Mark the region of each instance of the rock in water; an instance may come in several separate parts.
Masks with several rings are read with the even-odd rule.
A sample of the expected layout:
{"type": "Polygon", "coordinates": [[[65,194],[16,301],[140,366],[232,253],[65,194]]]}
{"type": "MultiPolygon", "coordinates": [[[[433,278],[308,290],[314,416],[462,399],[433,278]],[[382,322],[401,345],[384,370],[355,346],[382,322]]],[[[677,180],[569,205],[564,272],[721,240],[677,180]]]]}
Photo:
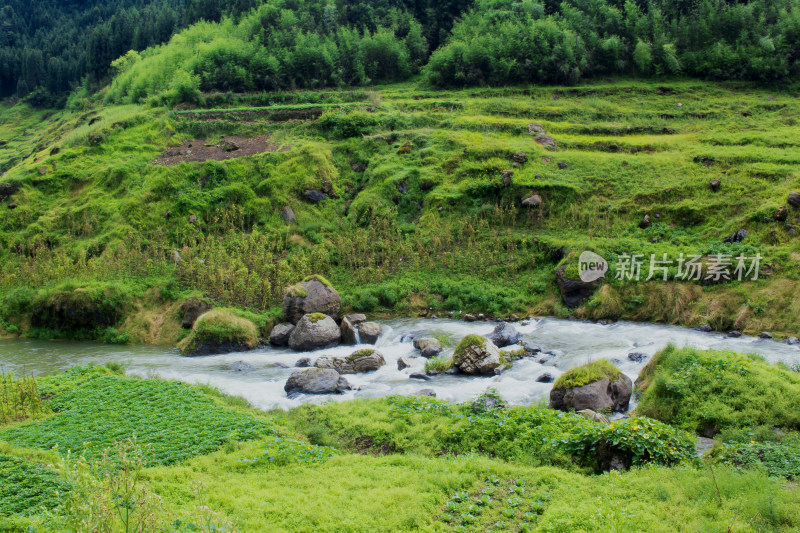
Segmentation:
{"type": "Polygon", "coordinates": [[[436,398],[436,393],[433,389],[425,388],[427,389],[422,389],[414,393],[413,396],[427,397],[431,397],[436,398]]]}
{"type": "Polygon", "coordinates": [[[382,326],[375,322],[363,322],[357,326],[362,343],[369,344],[375,344],[380,336],[383,330],[382,326]]]}
{"type": "Polygon", "coordinates": [[[355,352],[346,358],[342,357],[321,357],[315,362],[315,366],[319,368],[332,368],[341,374],[352,374],[373,371],[378,369],[386,364],[384,357],[378,352],[371,349],[366,349],[355,352]]]}
{"type": "Polygon", "coordinates": [[[478,374],[489,375],[494,374],[495,369],[500,367],[501,359],[499,350],[492,341],[486,338],[475,335],[468,335],[458,344],[454,352],[453,359],[454,366],[466,374],[478,374]]]}
{"type": "Polygon", "coordinates": [[[580,368],[598,365],[599,372],[589,371],[590,375],[602,375],[601,378],[592,382],[574,386],[563,386],[562,383],[569,383],[571,372],[565,373],[556,383],[550,394],[550,407],[564,411],[590,409],[596,412],[600,412],[609,409],[620,412],[627,410],[632,392],[632,381],[607,361],[603,364],[599,361],[580,368]]]}
{"type": "Polygon", "coordinates": [[[437,344],[433,344],[427,346],[421,350],[421,355],[426,358],[430,358],[438,356],[442,351],[442,347],[437,344]]]}
{"type": "Polygon", "coordinates": [[[551,373],[544,373],[536,378],[535,382],[546,383],[551,383],[555,380],[551,373]]]}
{"type": "Polygon", "coordinates": [[[277,346],[284,346],[288,345],[289,339],[296,326],[288,323],[284,323],[274,326],[270,334],[269,340],[272,345],[277,346]]]}
{"type": "Polygon", "coordinates": [[[301,368],[307,368],[311,366],[311,359],[308,357],[299,358],[295,365],[296,367],[301,368]]]}
{"type": "Polygon", "coordinates": [[[296,372],[290,376],[285,385],[284,389],[290,398],[300,394],[328,394],[341,393],[352,388],[345,378],[341,377],[339,373],[332,369],[311,368],[302,371],[296,372]]]}
{"type": "Polygon", "coordinates": [[[431,337],[423,336],[413,338],[413,346],[417,349],[421,351],[430,346],[440,346],[440,343],[438,339],[431,337]]]}
{"type": "Polygon", "coordinates": [[[282,309],[284,317],[287,321],[296,324],[305,314],[314,313],[322,313],[330,316],[334,319],[338,318],[341,305],[341,298],[337,291],[321,278],[312,276],[301,283],[289,287],[283,300],[282,309]]]}
{"type": "Polygon", "coordinates": [[[345,345],[354,345],[358,343],[358,336],[356,328],[349,319],[348,317],[343,318],[340,326],[341,336],[341,343],[345,345]]]}
{"type": "Polygon", "coordinates": [[[230,364],[229,367],[230,370],[237,373],[243,373],[250,372],[254,370],[253,366],[243,361],[237,361],[230,364]]]}
{"type": "Polygon", "coordinates": [[[403,370],[410,367],[411,365],[405,358],[401,357],[397,359],[397,366],[398,370],[402,371],[403,370]]]}
{"type": "Polygon", "coordinates": [[[297,351],[306,351],[330,346],[338,344],[341,336],[341,332],[335,321],[329,316],[320,313],[306,314],[297,324],[294,330],[291,332],[288,343],[289,347],[297,351]]]}
{"type": "Polygon", "coordinates": [[[487,337],[499,348],[500,348],[515,344],[521,340],[522,336],[513,325],[506,322],[503,322],[495,327],[493,332],[487,337]]]}

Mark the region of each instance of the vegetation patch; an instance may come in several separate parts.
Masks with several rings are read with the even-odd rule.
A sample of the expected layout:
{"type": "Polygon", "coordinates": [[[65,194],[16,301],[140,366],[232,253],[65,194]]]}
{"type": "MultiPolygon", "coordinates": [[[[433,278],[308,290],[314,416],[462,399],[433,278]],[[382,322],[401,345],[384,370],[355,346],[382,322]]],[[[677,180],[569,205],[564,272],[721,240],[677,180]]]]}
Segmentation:
{"type": "Polygon", "coordinates": [[[60,503],[63,496],[70,488],[68,483],[55,472],[42,464],[11,455],[0,453],[0,529],[5,525],[3,519],[15,515],[30,516],[54,509],[60,503]]]}
{"type": "Polygon", "coordinates": [[[145,380],[112,375],[102,369],[94,368],[75,368],[42,383],[43,394],[56,394],[49,402],[54,414],[46,419],[3,430],[0,434],[0,438],[19,446],[48,449],[55,447],[62,453],[70,451],[98,458],[116,442],[135,437],[140,444],[146,447],[146,463],[150,465],[173,463],[214,450],[230,439],[246,440],[273,433],[272,425],[253,416],[219,406],[211,397],[197,389],[181,383],[158,380],[145,380]]]}
{"type": "Polygon", "coordinates": [[[606,359],[602,359],[577,367],[570,369],[561,375],[554,383],[554,388],[559,389],[570,389],[580,387],[607,378],[612,382],[620,377],[621,371],[614,366],[611,362],[606,359]]]}
{"type": "Polygon", "coordinates": [[[670,345],[655,355],[642,371],[640,386],[643,390],[636,412],[690,430],[712,435],[726,429],[766,426],[771,428],[800,429],[800,412],[795,407],[800,401],[800,375],[781,365],[771,365],[756,355],[744,355],[732,352],[680,348],[670,345]]]}

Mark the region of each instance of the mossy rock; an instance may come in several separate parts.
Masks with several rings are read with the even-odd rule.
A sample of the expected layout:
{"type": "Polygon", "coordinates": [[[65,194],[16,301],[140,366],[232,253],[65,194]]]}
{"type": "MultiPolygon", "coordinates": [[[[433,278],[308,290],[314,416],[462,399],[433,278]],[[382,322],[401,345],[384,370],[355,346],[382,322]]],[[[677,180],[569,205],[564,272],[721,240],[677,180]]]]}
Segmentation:
{"type": "Polygon", "coordinates": [[[622,373],[611,362],[606,359],[601,359],[569,370],[560,376],[555,382],[553,388],[556,389],[570,389],[580,387],[607,378],[612,382],[617,380],[622,373]]]}
{"type": "Polygon", "coordinates": [[[480,347],[486,347],[487,338],[474,334],[470,334],[463,338],[456,347],[453,355],[455,360],[463,356],[468,348],[479,346],[480,347]]]}
{"type": "Polygon", "coordinates": [[[324,277],[320,275],[315,274],[305,277],[302,282],[308,282],[314,280],[318,281],[324,285],[328,287],[333,287],[329,280],[328,280],[324,277]]]}
{"type": "Polygon", "coordinates": [[[306,315],[308,318],[312,323],[316,323],[321,320],[324,320],[327,316],[323,313],[311,313],[306,315]]]}
{"type": "Polygon", "coordinates": [[[258,330],[253,322],[222,309],[214,309],[203,314],[196,321],[191,332],[179,345],[182,355],[187,356],[208,355],[255,349],[259,343],[258,330]]]}

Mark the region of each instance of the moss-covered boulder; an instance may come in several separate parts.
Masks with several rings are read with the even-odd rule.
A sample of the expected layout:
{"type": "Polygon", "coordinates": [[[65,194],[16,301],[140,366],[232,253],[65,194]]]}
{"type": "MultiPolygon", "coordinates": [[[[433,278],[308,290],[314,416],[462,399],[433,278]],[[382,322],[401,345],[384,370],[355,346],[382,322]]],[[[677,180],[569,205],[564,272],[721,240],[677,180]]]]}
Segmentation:
{"type": "Polygon", "coordinates": [[[453,358],[453,365],[462,372],[468,374],[478,374],[487,375],[494,374],[495,369],[499,368],[503,362],[499,349],[487,338],[476,335],[468,335],[461,340],[454,351],[453,358]]]}
{"type": "Polygon", "coordinates": [[[578,411],[589,409],[596,412],[611,411],[623,412],[627,410],[632,392],[632,381],[605,358],[569,370],[557,379],[550,394],[550,407],[564,411],[578,411]]]}
{"type": "Polygon", "coordinates": [[[320,368],[331,368],[342,374],[352,374],[373,371],[377,370],[386,364],[385,359],[381,353],[372,349],[364,349],[353,353],[346,357],[320,357],[315,363],[315,367],[320,368]]]}
{"type": "Polygon", "coordinates": [[[314,275],[306,278],[301,282],[288,288],[284,297],[282,308],[284,319],[293,324],[297,324],[307,313],[322,313],[336,319],[338,318],[341,306],[341,296],[323,276],[314,275]]]}
{"type": "Polygon", "coordinates": [[[330,316],[320,313],[312,313],[304,315],[298,322],[296,326],[289,336],[288,344],[291,349],[298,351],[307,351],[337,345],[340,341],[341,335],[340,328],[330,316]]]}
{"type": "Polygon", "coordinates": [[[214,309],[203,314],[195,322],[191,332],[178,346],[183,356],[195,356],[219,354],[251,350],[257,347],[259,342],[258,330],[254,323],[229,311],[221,309],[214,309]]]}

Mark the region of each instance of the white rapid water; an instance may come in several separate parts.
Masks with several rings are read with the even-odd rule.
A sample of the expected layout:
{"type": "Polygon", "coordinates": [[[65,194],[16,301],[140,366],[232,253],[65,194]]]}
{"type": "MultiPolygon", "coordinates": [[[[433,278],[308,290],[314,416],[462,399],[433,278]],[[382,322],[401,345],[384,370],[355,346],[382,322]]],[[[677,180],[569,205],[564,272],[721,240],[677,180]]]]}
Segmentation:
{"type": "Polygon", "coordinates": [[[423,388],[433,389],[439,398],[451,401],[465,401],[493,386],[511,403],[526,405],[547,399],[552,384],[534,381],[546,371],[556,378],[567,369],[601,358],[609,358],[633,380],[651,356],[670,342],[678,346],[721,349],[760,354],[773,363],[781,361],[791,364],[800,362],[800,348],[773,341],[750,337],[730,338],[718,333],[704,333],[682,327],[622,322],[606,325],[577,321],[544,318],[515,324],[524,341],[556,354],[543,364],[537,362],[538,356],[515,361],[512,368],[498,376],[474,377],[441,375],[425,381],[408,378],[410,374],[423,372],[425,361],[409,342],[401,343],[399,338],[411,332],[448,335],[454,342],[443,354],[451,353],[456,343],[467,334],[488,335],[495,326],[494,322],[467,322],[443,319],[402,319],[383,322],[384,331],[375,348],[384,355],[387,364],[376,372],[344,376],[358,389],[341,395],[286,397],[283,387],[299,358],[310,357],[312,362],[321,355],[345,356],[365,346],[343,346],[306,353],[297,353],[287,349],[268,348],[249,352],[192,358],[181,357],[176,350],[149,346],[122,347],[80,343],[29,341],[0,341],[0,368],[18,373],[47,373],[92,361],[102,364],[110,360],[125,363],[130,374],[146,377],[156,375],[165,378],[212,385],[230,394],[243,397],[260,409],[289,408],[308,402],[319,403],[348,400],[353,398],[411,394],[423,388]],[[241,361],[255,368],[249,372],[233,372],[230,364],[241,361]],[[645,354],[647,359],[639,363],[629,360],[627,355],[633,352],[645,354]],[[412,367],[400,371],[396,368],[398,357],[405,357],[412,367]],[[276,363],[291,367],[281,369],[276,363]]]}

